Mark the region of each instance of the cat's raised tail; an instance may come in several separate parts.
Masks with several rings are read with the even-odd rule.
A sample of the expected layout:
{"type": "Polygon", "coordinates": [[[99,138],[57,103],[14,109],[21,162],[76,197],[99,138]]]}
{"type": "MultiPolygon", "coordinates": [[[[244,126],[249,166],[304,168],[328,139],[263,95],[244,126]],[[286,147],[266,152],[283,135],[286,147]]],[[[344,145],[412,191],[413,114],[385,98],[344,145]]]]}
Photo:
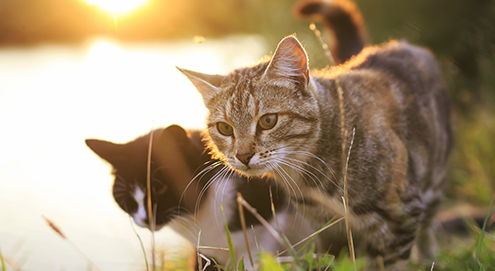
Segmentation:
{"type": "Polygon", "coordinates": [[[344,63],[353,56],[358,54],[363,49],[367,42],[367,36],[362,15],[355,3],[350,0],[304,0],[294,5],[294,12],[297,17],[302,18],[313,18],[325,24],[333,37],[331,51],[336,63],[344,63]]]}

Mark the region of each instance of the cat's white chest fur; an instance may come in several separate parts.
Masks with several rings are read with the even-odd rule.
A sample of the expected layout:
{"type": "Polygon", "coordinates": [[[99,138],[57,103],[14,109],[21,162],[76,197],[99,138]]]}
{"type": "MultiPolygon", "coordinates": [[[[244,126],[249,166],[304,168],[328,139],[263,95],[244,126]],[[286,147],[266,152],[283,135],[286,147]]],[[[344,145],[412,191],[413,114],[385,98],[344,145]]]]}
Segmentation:
{"type": "MultiPolygon", "coordinates": [[[[238,207],[234,195],[236,193],[233,180],[229,180],[223,181],[218,181],[213,183],[206,194],[200,209],[194,218],[189,215],[186,220],[182,218],[176,219],[170,224],[173,229],[188,239],[194,246],[198,245],[198,237],[199,239],[200,253],[213,258],[218,262],[222,264],[230,263],[227,240],[225,229],[225,224],[226,218],[231,218],[235,215],[235,211],[238,207]],[[224,207],[225,217],[221,210],[221,205],[224,207]]],[[[277,222],[280,226],[292,243],[296,243],[314,232],[308,222],[302,219],[302,214],[298,214],[292,210],[284,210],[277,213],[277,221],[273,219],[269,221],[273,228],[277,229],[277,222]]],[[[249,245],[252,255],[256,262],[256,255],[258,252],[258,247],[270,252],[274,253],[285,250],[284,246],[278,243],[265,227],[259,224],[254,227],[254,235],[249,226],[247,233],[249,245]]],[[[234,231],[231,235],[235,249],[237,261],[244,257],[244,262],[247,269],[252,269],[248,254],[243,231],[234,231]]]]}

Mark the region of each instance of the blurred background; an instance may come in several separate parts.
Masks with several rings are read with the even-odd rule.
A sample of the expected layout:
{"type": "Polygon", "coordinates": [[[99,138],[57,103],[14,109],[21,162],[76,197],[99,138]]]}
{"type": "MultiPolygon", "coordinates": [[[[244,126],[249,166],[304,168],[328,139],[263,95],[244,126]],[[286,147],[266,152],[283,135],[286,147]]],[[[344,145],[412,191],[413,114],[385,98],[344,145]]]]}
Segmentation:
{"type": "MultiPolygon", "coordinates": [[[[280,39],[295,32],[308,51],[312,68],[321,68],[327,65],[320,45],[308,26],[310,22],[295,19],[291,10],[296,0],[42,0],[0,0],[0,251],[12,270],[86,270],[89,263],[46,226],[40,215],[51,218],[77,246],[103,270],[145,270],[140,246],[127,216],[114,202],[110,192],[112,180],[109,167],[96,157],[84,144],[84,138],[99,138],[123,143],[149,131],[153,127],[161,127],[176,123],[188,128],[202,129],[205,112],[201,99],[191,84],[176,70],[176,66],[209,73],[225,73],[236,67],[252,64],[273,51],[280,39]]],[[[441,64],[453,104],[456,147],[451,160],[450,185],[446,206],[468,206],[486,208],[495,190],[495,2],[491,0],[355,0],[363,13],[371,44],[377,44],[393,39],[401,39],[430,48],[441,64]]],[[[159,235],[161,245],[176,244],[165,229],[159,235]]],[[[149,243],[149,231],[138,229],[147,247],[149,243]]]]}

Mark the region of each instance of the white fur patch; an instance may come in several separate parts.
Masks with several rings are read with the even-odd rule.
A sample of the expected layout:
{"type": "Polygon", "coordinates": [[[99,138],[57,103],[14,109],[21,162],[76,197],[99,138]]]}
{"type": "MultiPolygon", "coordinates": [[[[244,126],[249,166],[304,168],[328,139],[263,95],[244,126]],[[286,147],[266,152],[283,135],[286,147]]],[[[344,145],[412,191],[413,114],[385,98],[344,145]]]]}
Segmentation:
{"type": "Polygon", "coordinates": [[[135,223],[139,226],[143,227],[147,227],[148,226],[146,222],[145,221],[147,217],[146,209],[145,206],[144,202],[145,194],[140,188],[136,188],[135,192],[132,195],[136,202],[137,202],[138,206],[136,213],[133,213],[132,216],[134,220],[135,223]]]}

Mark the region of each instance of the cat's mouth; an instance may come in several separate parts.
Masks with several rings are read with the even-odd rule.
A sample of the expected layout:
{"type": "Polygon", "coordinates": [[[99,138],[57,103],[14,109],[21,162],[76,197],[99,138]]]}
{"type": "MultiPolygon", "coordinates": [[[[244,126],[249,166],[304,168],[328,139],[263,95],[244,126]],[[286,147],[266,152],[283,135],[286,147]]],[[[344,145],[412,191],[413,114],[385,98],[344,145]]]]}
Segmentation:
{"type": "Polygon", "coordinates": [[[258,177],[265,174],[269,172],[269,170],[267,167],[258,165],[243,165],[240,167],[236,167],[236,169],[245,175],[254,177],[258,177]]]}
{"type": "MultiPolygon", "coordinates": [[[[137,225],[144,228],[149,228],[147,229],[152,230],[151,226],[148,224],[147,220],[142,219],[142,218],[135,214],[132,216],[135,223],[137,225]]],[[[153,228],[154,231],[157,231],[164,227],[164,225],[159,224],[155,224],[153,228]]]]}

